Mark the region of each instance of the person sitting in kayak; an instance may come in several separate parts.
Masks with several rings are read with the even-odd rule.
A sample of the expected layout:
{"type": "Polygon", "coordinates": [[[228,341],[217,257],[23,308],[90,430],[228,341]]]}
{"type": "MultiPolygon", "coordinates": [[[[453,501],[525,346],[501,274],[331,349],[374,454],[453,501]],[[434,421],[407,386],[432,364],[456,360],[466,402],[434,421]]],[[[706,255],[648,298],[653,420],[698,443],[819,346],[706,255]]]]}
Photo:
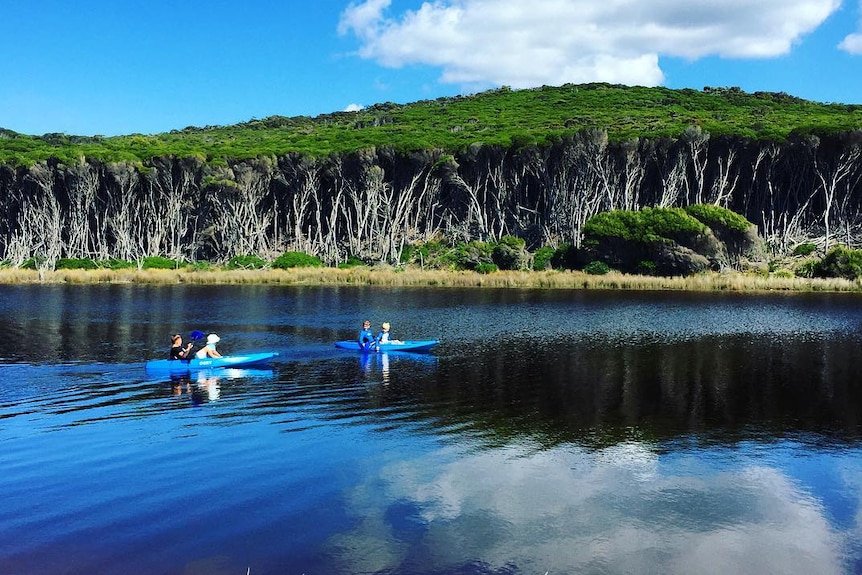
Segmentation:
{"type": "Polygon", "coordinates": [[[381,331],[377,334],[376,340],[377,344],[402,344],[403,342],[397,339],[392,339],[390,331],[391,326],[389,322],[384,322],[381,327],[381,331]]]}
{"type": "Polygon", "coordinates": [[[223,356],[216,350],[216,344],[221,340],[217,334],[212,333],[207,336],[207,342],[204,347],[197,351],[196,356],[199,359],[204,359],[208,357],[213,358],[219,358],[223,356]]]}
{"type": "Polygon", "coordinates": [[[359,333],[358,340],[360,347],[366,348],[377,343],[376,339],[371,329],[371,324],[370,320],[364,320],[362,329],[359,333]]]}
{"type": "Polygon", "coordinates": [[[172,336],[172,345],[169,352],[168,360],[188,360],[193,345],[191,342],[184,346],[182,344],[182,337],[179,333],[172,336]]]}

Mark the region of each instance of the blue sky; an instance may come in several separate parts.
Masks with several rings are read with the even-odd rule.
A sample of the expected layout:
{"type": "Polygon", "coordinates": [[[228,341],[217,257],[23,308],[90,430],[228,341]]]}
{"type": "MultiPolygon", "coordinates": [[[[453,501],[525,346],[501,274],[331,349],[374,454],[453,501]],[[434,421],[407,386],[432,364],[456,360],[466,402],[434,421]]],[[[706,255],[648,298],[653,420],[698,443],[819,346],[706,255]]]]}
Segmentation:
{"type": "Polygon", "coordinates": [[[192,126],[225,125],[273,115],[311,116],[384,102],[402,103],[480,91],[505,84],[514,88],[596,81],[700,89],[706,86],[738,86],[747,91],[780,91],[811,100],[862,104],[862,0],[539,0],[531,3],[523,0],[206,0],[0,0],[0,127],[27,134],[58,132],[77,135],[155,133],[192,126]]]}

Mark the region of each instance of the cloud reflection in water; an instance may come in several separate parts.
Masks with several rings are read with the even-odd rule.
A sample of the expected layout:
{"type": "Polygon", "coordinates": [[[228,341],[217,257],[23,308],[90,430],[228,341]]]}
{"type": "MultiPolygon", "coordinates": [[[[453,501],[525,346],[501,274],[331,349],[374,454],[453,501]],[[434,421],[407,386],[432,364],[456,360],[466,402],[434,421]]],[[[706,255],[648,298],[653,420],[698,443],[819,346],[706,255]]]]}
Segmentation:
{"type": "Polygon", "coordinates": [[[486,566],[483,572],[560,573],[584,572],[689,574],[696,573],[726,573],[843,574],[845,536],[831,526],[822,506],[780,469],[749,459],[736,468],[704,470],[698,453],[667,463],[644,444],[630,442],[595,451],[569,446],[539,452],[525,446],[468,453],[448,447],[428,455],[382,468],[379,473],[349,495],[349,509],[357,519],[355,530],[331,538],[332,551],[353,571],[447,572],[478,564],[486,566]]]}

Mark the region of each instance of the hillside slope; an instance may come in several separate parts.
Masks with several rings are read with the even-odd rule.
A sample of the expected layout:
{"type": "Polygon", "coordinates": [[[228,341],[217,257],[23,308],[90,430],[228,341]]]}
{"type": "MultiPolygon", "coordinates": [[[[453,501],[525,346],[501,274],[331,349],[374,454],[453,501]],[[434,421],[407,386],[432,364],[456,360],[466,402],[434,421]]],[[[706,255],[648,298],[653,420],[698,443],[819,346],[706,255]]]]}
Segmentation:
{"type": "Polygon", "coordinates": [[[296,153],[321,157],[375,147],[389,147],[398,151],[439,150],[454,153],[474,144],[510,146],[549,144],[583,130],[604,130],[612,143],[638,138],[679,137],[687,128],[696,127],[714,136],[730,135],[759,140],[782,141],[791,134],[831,134],[862,129],[862,106],[810,102],[782,93],[746,93],[736,88],[707,88],[703,90],[632,87],[603,84],[588,84],[518,90],[504,88],[464,97],[442,98],[401,105],[384,102],[356,112],[340,112],[314,117],[271,117],[229,126],[190,127],[164,134],[108,137],[55,134],[31,136],[0,129],[0,163],[28,166],[52,157],[68,164],[82,157],[108,162],[117,161],[141,162],[157,157],[195,157],[205,162],[223,165],[228,161],[296,153]]]}

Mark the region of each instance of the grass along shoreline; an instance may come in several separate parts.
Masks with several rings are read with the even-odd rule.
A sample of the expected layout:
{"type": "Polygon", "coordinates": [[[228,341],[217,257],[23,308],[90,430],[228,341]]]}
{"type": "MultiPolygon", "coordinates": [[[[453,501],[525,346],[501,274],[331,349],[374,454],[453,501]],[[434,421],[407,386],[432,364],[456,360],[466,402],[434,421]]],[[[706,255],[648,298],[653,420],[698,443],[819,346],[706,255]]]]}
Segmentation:
{"type": "Polygon", "coordinates": [[[584,289],[710,291],[756,292],[862,292],[862,280],[789,278],[731,273],[709,273],[686,277],[665,277],[630,275],[613,272],[602,275],[592,275],[577,271],[501,271],[484,274],[471,271],[454,271],[368,267],[357,267],[348,269],[326,268],[305,268],[253,270],[197,270],[189,269],[167,270],[150,269],[41,271],[21,269],[0,269],[0,285],[58,284],[224,285],[263,284],[322,286],[327,285],[405,287],[453,287],[545,289],[584,289]]]}

